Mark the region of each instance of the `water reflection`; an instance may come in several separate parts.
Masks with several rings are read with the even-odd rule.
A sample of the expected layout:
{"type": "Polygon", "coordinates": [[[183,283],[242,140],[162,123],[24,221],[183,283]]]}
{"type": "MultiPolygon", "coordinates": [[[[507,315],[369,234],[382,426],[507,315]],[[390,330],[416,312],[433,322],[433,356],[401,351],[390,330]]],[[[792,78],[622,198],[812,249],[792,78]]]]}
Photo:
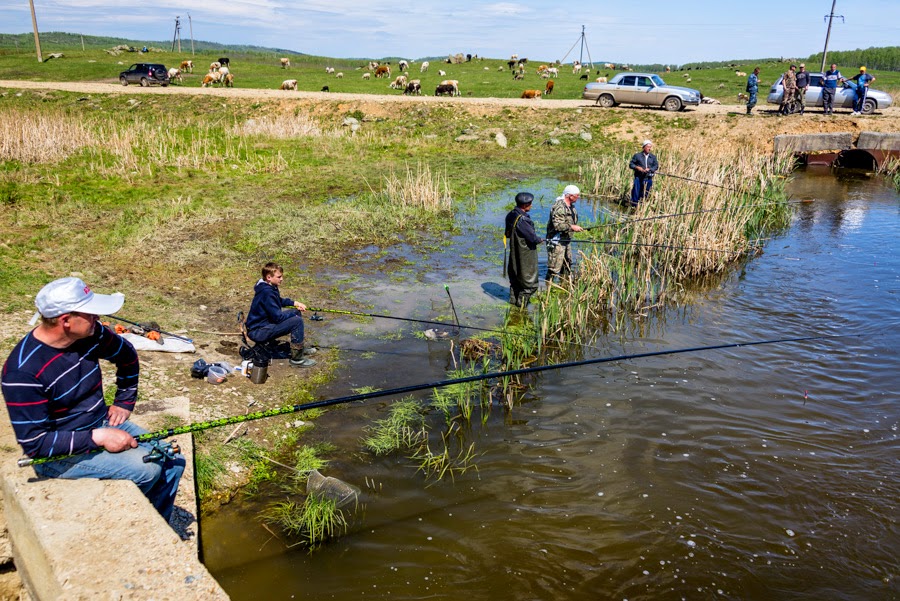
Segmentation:
{"type": "MultiPolygon", "coordinates": [[[[484,425],[476,420],[469,435],[479,451],[478,472],[428,487],[403,457],[373,458],[359,451],[363,427],[384,415],[389,402],[358,405],[331,412],[317,424],[314,436],[334,443],[341,450],[329,473],[351,483],[377,482],[364,490],[366,509],[347,536],[311,555],[285,546],[257,523],[252,506],[235,504],[202,523],[206,563],[234,599],[350,598],[401,599],[588,599],[733,598],[898,599],[898,464],[897,349],[900,345],[900,275],[898,195],[875,179],[837,180],[826,172],[798,175],[789,192],[814,201],[799,206],[792,230],[768,242],[764,254],[721,279],[694,288],[695,305],[635,324],[627,335],[598,337],[598,350],[580,349],[587,357],[816,334],[863,334],[846,338],[668,356],[541,374],[528,397],[509,416],[495,407],[484,425]]],[[[504,303],[485,292],[485,278],[502,286],[499,263],[476,261],[466,269],[455,263],[423,283],[372,285],[369,294],[379,312],[436,317],[444,291],[436,282],[449,281],[460,314],[477,325],[498,326],[504,303]]],[[[410,337],[398,341],[360,340],[350,334],[355,325],[329,330],[336,342],[411,352],[411,357],[352,357],[346,380],[334,383],[334,397],[358,386],[390,387],[444,378],[450,346],[410,337]]],[[[472,219],[500,223],[501,207],[493,214],[472,219]]],[[[380,333],[389,326],[374,323],[371,330],[380,333]]]]}

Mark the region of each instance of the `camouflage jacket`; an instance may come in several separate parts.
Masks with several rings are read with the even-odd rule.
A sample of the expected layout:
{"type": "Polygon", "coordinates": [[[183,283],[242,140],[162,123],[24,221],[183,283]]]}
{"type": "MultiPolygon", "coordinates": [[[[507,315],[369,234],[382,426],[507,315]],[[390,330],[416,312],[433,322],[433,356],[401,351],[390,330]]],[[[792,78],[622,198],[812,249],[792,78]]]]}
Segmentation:
{"type": "Polygon", "coordinates": [[[577,224],[577,212],[574,205],[570,207],[566,202],[564,196],[559,196],[552,206],[547,226],[546,238],[548,242],[558,234],[560,241],[568,242],[571,237],[571,226],[577,224]]]}

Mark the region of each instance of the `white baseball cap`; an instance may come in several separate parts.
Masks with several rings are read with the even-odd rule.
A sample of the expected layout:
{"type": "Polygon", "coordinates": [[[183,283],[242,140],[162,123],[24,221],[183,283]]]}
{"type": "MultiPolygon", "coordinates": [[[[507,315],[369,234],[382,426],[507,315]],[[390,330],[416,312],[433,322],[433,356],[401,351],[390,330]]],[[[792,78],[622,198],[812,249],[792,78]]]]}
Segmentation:
{"type": "Polygon", "coordinates": [[[651,145],[652,145],[652,141],[648,139],[646,140],[644,140],[642,144],[642,149],[644,146],[651,145]]]}
{"type": "Polygon", "coordinates": [[[573,185],[567,185],[563,191],[563,195],[580,195],[580,190],[577,186],[573,185]]]}
{"type": "Polygon", "coordinates": [[[55,280],[47,284],[40,290],[35,299],[35,304],[40,315],[46,318],[53,318],[68,313],[77,312],[95,315],[111,315],[117,312],[124,304],[124,295],[119,292],[109,295],[95,293],[78,277],[68,277],[55,280]]]}

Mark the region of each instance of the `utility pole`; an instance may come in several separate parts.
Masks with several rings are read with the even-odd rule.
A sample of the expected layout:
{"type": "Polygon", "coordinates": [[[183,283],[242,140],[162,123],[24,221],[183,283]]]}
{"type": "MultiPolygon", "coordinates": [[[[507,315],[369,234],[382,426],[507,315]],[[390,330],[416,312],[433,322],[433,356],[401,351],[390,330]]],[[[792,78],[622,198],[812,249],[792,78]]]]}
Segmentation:
{"type": "Polygon", "coordinates": [[[585,27],[586,26],[582,25],[581,40],[581,44],[579,60],[579,64],[583,64],[583,56],[585,37],[585,27]]]}
{"type": "Polygon", "coordinates": [[[192,56],[194,56],[194,41],[192,29],[192,22],[190,13],[186,13],[188,14],[191,40],[192,56]]]}
{"type": "Polygon", "coordinates": [[[180,25],[180,16],[176,16],[175,21],[175,30],[173,38],[172,47],[172,51],[174,52],[177,39],[178,52],[181,53],[180,25]]]}
{"type": "Polygon", "coordinates": [[[832,24],[833,17],[840,17],[844,23],[844,17],[841,15],[835,15],[834,13],[836,4],[836,0],[833,0],[832,7],[830,13],[824,17],[828,20],[828,24],[823,54],[822,63],[820,71],[824,73],[826,64],[827,52],[832,24]]]}
{"type": "Polygon", "coordinates": [[[38,29],[34,5],[34,0],[29,0],[32,18],[35,41],[38,62],[43,62],[38,29]]]}

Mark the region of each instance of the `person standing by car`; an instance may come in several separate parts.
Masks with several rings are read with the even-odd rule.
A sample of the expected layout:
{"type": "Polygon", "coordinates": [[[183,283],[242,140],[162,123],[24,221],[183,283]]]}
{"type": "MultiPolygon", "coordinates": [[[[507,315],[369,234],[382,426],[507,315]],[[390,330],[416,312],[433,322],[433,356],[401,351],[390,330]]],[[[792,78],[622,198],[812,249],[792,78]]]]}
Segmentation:
{"type": "Polygon", "coordinates": [[[749,115],[757,103],[757,99],[760,69],[757,66],[748,77],[746,88],[746,90],[749,96],[747,103],[746,113],[749,115]]]}
{"type": "Polygon", "coordinates": [[[823,82],[823,112],[827,115],[833,115],[834,111],[833,105],[838,83],[844,79],[842,75],[838,69],[836,64],[831,64],[830,69],[824,73],[823,82]]]}
{"type": "Polygon", "coordinates": [[[782,115],[787,114],[787,106],[794,100],[797,91],[796,70],[796,66],[791,64],[788,71],[783,74],[782,84],[783,86],[783,96],[779,111],[782,115]]]}
{"type": "Polygon", "coordinates": [[[505,219],[505,236],[510,242],[510,248],[508,274],[510,285],[510,304],[520,307],[527,307],[531,297],[538,289],[538,254],[537,245],[544,241],[536,234],[533,222],[528,213],[531,209],[534,197],[530,192],[519,192],[515,198],[516,207],[508,213],[505,219]]]}
{"type": "Polygon", "coordinates": [[[800,106],[800,115],[804,114],[805,110],[805,98],[810,82],[810,74],[806,71],[805,64],[799,64],[799,70],[796,76],[797,96],[800,106]]]}
{"type": "Polygon", "coordinates": [[[644,199],[651,190],[654,176],[659,167],[657,158],[651,151],[653,146],[651,140],[644,140],[642,147],[642,151],[635,154],[630,161],[629,166],[634,172],[633,186],[631,196],[631,206],[636,207],[640,201],[644,199]]]}
{"type": "Polygon", "coordinates": [[[862,114],[865,101],[867,96],[869,84],[875,80],[875,77],[867,73],[865,66],[861,66],[859,74],[850,79],[856,82],[856,86],[857,94],[852,115],[857,116],[862,114]]]}
{"type": "Polygon", "coordinates": [[[548,257],[548,262],[546,278],[548,285],[560,277],[571,277],[572,256],[571,247],[571,233],[583,231],[582,227],[577,225],[578,218],[575,204],[580,196],[580,189],[574,185],[568,185],[564,188],[562,196],[556,199],[552,207],[546,230],[546,237],[548,257]]]}

